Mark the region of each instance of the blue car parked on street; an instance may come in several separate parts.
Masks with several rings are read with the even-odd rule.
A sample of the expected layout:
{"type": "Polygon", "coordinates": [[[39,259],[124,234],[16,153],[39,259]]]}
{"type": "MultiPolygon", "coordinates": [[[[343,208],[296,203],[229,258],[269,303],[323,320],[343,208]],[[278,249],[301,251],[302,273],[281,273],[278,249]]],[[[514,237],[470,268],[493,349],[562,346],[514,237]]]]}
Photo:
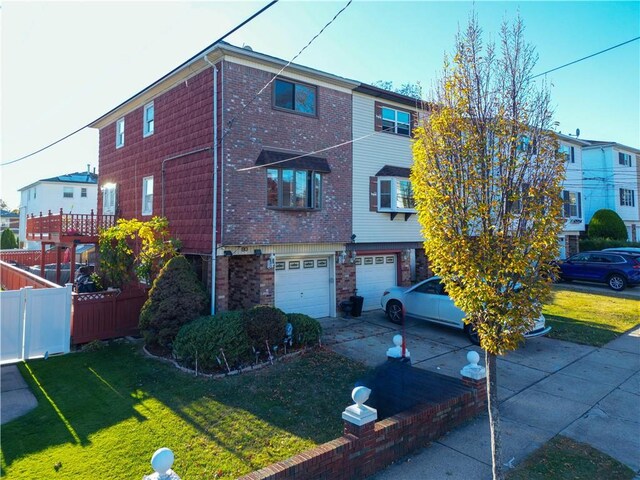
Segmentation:
{"type": "Polygon", "coordinates": [[[614,291],[622,291],[628,286],[640,285],[640,255],[636,254],[617,251],[589,251],[579,253],[559,263],[559,270],[560,278],[565,281],[580,280],[608,284],[614,291]]]}

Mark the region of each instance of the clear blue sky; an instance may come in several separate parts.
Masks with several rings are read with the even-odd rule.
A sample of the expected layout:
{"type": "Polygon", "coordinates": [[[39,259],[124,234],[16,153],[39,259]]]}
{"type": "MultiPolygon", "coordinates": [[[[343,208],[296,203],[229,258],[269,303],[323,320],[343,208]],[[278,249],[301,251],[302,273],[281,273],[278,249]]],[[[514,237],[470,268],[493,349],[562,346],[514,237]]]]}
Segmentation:
{"type": "MultiPolygon", "coordinates": [[[[30,2],[4,1],[2,5],[2,162],[9,161],[39,148],[92,121],[179,65],[268,2],[30,2]]],[[[444,52],[451,52],[458,27],[465,25],[473,4],[468,2],[377,2],[356,0],[295,62],[363,82],[390,80],[397,84],[418,81],[428,88],[441,68],[444,52]]],[[[611,140],[638,148],[640,144],[640,41],[635,42],[548,75],[561,132],[570,134],[580,127],[582,138],[611,140]]],[[[547,70],[640,35],[640,2],[481,2],[474,5],[487,37],[496,39],[502,18],[513,19],[518,11],[526,23],[526,39],[536,47],[539,57],[536,73],[547,70]]],[[[295,55],[346,2],[282,1],[226,40],[286,60],[295,55]]],[[[18,163],[1,168],[1,197],[13,208],[19,204],[17,189],[42,178],[85,169],[87,164],[98,166],[98,133],[90,129],[42,153],[18,163]]]]}

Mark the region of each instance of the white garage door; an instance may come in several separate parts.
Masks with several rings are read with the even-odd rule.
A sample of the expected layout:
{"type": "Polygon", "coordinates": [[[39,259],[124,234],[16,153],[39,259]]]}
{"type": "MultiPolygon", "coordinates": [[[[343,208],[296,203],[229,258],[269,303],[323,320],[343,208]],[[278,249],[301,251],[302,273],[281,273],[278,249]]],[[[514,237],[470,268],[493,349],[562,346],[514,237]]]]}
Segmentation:
{"type": "Polygon", "coordinates": [[[380,255],[374,255],[368,256],[359,254],[356,260],[356,287],[359,295],[364,297],[363,310],[371,310],[381,308],[380,304],[380,300],[385,289],[396,285],[397,257],[395,254],[380,255]]]}
{"type": "Polygon", "coordinates": [[[306,257],[284,259],[276,261],[275,282],[275,305],[287,313],[302,313],[315,318],[327,317],[331,315],[330,263],[327,257],[314,258],[306,257]]]}

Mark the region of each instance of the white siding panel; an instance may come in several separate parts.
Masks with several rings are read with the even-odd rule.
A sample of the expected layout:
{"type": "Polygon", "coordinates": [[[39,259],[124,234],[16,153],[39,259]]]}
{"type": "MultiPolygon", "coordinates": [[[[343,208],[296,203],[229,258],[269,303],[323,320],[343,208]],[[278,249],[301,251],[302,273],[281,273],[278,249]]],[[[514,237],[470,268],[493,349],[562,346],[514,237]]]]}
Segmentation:
{"type": "MultiPolygon", "coordinates": [[[[412,215],[406,222],[404,214],[398,214],[392,222],[389,213],[369,212],[369,177],[374,176],[385,165],[410,168],[412,164],[411,139],[402,136],[381,132],[353,143],[353,229],[357,237],[357,242],[411,242],[422,241],[417,215],[412,215]]],[[[358,138],[374,132],[375,98],[354,92],[353,99],[353,137],[358,138]]]]}

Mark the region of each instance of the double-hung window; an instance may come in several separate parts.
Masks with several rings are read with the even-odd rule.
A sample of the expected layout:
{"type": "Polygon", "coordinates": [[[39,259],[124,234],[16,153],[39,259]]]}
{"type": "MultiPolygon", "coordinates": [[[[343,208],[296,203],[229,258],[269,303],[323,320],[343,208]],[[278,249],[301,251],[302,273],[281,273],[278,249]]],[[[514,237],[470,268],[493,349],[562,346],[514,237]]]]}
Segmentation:
{"type": "Polygon", "coordinates": [[[410,180],[405,178],[400,178],[378,177],[378,211],[387,212],[402,212],[411,213],[415,212],[415,204],[413,196],[412,186],[410,180]]]}
{"type": "Polygon", "coordinates": [[[267,168],[267,206],[274,208],[299,209],[320,209],[322,204],[321,200],[322,196],[322,177],[321,173],[310,170],[283,168],[267,168]]]}
{"type": "Polygon", "coordinates": [[[300,83],[286,80],[276,79],[274,83],[273,92],[273,104],[276,108],[288,110],[307,115],[315,116],[317,111],[317,91],[315,86],[300,83]]]}
{"type": "Polygon", "coordinates": [[[108,215],[115,215],[116,207],[116,185],[112,183],[108,183],[103,185],[101,189],[103,197],[103,214],[108,215]]]}
{"type": "Polygon", "coordinates": [[[628,166],[632,166],[632,164],[631,155],[626,153],[620,152],[618,152],[618,160],[620,165],[628,166]]]}
{"type": "Polygon", "coordinates": [[[635,191],[631,189],[624,189],[619,189],[620,201],[620,206],[626,206],[635,207],[635,191]]]}
{"type": "Polygon", "coordinates": [[[573,146],[562,145],[560,149],[560,151],[564,156],[566,162],[569,163],[575,163],[575,147],[573,146]]]}
{"type": "Polygon", "coordinates": [[[387,132],[396,134],[409,136],[411,133],[411,112],[400,110],[384,106],[381,106],[380,111],[381,119],[381,130],[387,132]]]}
{"type": "Polygon", "coordinates": [[[116,123],[115,140],[116,148],[120,148],[120,147],[124,146],[125,138],[125,121],[124,117],[117,120],[116,123]]]}
{"type": "Polygon", "coordinates": [[[74,191],[73,187],[63,187],[63,198],[74,198],[74,191]]]}
{"type": "Polygon", "coordinates": [[[81,190],[81,196],[82,198],[86,198],[87,196],[87,188],[82,187],[81,190]]]}
{"type": "Polygon", "coordinates": [[[142,215],[151,215],[153,211],[153,176],[143,177],[142,194],[142,215]]]}
{"type": "Polygon", "coordinates": [[[154,132],[154,103],[152,102],[144,106],[143,111],[143,137],[151,136],[154,132]]]}
{"type": "Polygon", "coordinates": [[[566,190],[562,192],[563,198],[563,216],[566,218],[581,218],[581,193],[577,192],[567,191],[566,190]]]}

